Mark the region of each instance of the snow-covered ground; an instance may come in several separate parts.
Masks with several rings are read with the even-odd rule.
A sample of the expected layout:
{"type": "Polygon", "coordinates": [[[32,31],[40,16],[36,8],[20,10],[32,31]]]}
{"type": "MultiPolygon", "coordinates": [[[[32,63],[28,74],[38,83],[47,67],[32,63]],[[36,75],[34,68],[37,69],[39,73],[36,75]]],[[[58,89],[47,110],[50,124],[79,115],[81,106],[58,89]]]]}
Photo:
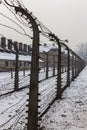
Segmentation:
{"type": "MultiPolygon", "coordinates": [[[[62,99],[60,100],[55,101],[55,102],[43,118],[41,123],[42,129],[43,130],[87,130],[87,86],[87,67],[86,67],[75,80],[75,81],[71,83],[71,86],[67,88],[64,92],[62,96],[62,99]]],[[[27,88],[18,92],[15,92],[6,96],[4,96],[0,97],[0,130],[26,130],[25,125],[26,122],[27,124],[27,118],[26,120],[27,115],[26,111],[28,108],[26,107],[27,101],[28,98],[29,100],[29,95],[26,94],[29,92],[29,88],[27,88]]],[[[40,100],[41,98],[40,106],[41,104],[40,113],[44,112],[43,111],[50,103],[56,96],[56,77],[54,77],[47,80],[45,80],[39,84],[39,92],[41,95],[40,100]]],[[[5,80],[11,76],[6,77],[5,78],[3,74],[2,77],[0,79],[1,80],[6,83],[9,80],[5,80]]],[[[43,74],[41,80],[44,76],[44,73],[40,73],[41,76],[43,74]]],[[[29,76],[28,78],[28,83],[29,81],[29,76]]],[[[25,74],[29,74],[29,72],[25,74]]],[[[3,86],[0,88],[3,88],[4,84],[3,86]]]]}
{"type": "MultiPolygon", "coordinates": [[[[13,74],[13,78],[11,78],[11,72],[0,72],[0,95],[1,95],[14,90],[14,71],[13,74]]],[[[28,86],[30,83],[30,75],[29,77],[30,71],[28,70],[25,71],[25,76],[23,76],[23,71],[20,71],[19,74],[19,86],[20,88],[26,86],[28,86]]],[[[45,69],[41,69],[40,73],[39,74],[39,80],[42,80],[46,78],[46,71],[43,70],[45,69]]],[[[49,77],[53,75],[53,71],[52,68],[49,68],[48,78],[49,77]]],[[[57,70],[55,70],[55,74],[57,74],[57,70]]]]}
{"type": "Polygon", "coordinates": [[[0,98],[0,130],[24,130],[25,124],[26,122],[27,124],[27,118],[26,120],[27,115],[26,113],[27,107],[26,107],[28,96],[27,94],[29,90],[27,89],[24,90],[19,92],[16,92],[7,96],[1,97],[0,98]]]}
{"type": "MultiPolygon", "coordinates": [[[[26,122],[27,124],[27,118],[26,120],[27,115],[26,110],[27,112],[28,107],[25,106],[28,104],[27,99],[29,99],[29,95],[26,94],[29,93],[29,88],[26,88],[26,89],[6,95],[7,96],[1,96],[0,99],[0,130],[24,130],[25,126],[26,122]]],[[[41,93],[41,97],[39,98],[43,98],[43,96],[43,94],[46,94],[46,96],[43,101],[43,99],[42,100],[41,104],[42,102],[43,104],[42,103],[43,106],[45,110],[48,104],[49,106],[50,101],[54,99],[56,95],[52,96],[53,88],[51,87],[54,87],[54,91],[56,87],[55,83],[56,85],[56,79],[57,81],[56,77],[54,77],[43,81],[39,84],[39,92],[41,93]],[[49,102],[46,102],[48,95],[49,97],[49,102]],[[50,92],[46,90],[48,90],[49,88],[50,92]],[[45,105],[44,102],[46,103],[45,105]]],[[[10,82],[14,79],[11,79],[10,73],[6,72],[7,73],[1,73],[1,76],[0,80],[1,82],[0,93],[7,92],[9,88],[10,89],[13,89],[12,84],[11,84],[10,88],[9,85],[4,85],[9,83],[7,82],[10,82]]],[[[22,82],[21,84],[23,85],[25,82],[25,84],[28,83],[29,85],[29,76],[27,76],[30,73],[28,72],[26,72],[26,73],[27,79],[23,77],[23,73],[21,71],[20,74],[20,78],[22,82]],[[27,80],[24,80],[25,79],[27,80]]],[[[45,77],[45,73],[43,70],[43,74],[41,71],[40,76],[40,80],[44,79],[45,77]]],[[[52,69],[49,73],[49,76],[52,76],[52,69]]],[[[39,110],[42,112],[42,109],[39,110]]]]}
{"type": "Polygon", "coordinates": [[[60,100],[55,101],[55,102],[51,107],[50,109],[44,117],[43,116],[42,122],[42,126],[43,130],[87,130],[87,67],[85,67],[85,68],[80,74],[74,81],[74,82],[71,83],[70,87],[67,88],[64,92],[62,96],[62,99],[60,100]]]}
{"type": "MultiPolygon", "coordinates": [[[[13,78],[11,78],[11,72],[0,72],[0,95],[3,94],[5,94],[6,93],[14,90],[14,71],[13,74],[13,78]]],[[[26,71],[25,74],[25,76],[23,76],[23,71],[20,71],[19,74],[19,87],[23,87],[24,86],[29,85],[29,80],[30,78],[29,77],[30,71],[26,71]]]]}

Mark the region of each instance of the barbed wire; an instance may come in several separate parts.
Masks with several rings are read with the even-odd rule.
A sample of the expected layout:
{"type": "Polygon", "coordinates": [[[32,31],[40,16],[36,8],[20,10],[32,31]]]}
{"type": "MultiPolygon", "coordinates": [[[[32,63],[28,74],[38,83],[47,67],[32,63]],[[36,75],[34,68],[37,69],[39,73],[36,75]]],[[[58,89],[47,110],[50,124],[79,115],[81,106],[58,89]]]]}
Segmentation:
{"type": "Polygon", "coordinates": [[[25,34],[26,32],[21,25],[20,25],[12,19],[11,18],[7,16],[2,13],[0,13],[0,15],[1,15],[9,20],[14,23],[19,27],[23,30],[21,31],[24,31],[25,34]]]}
{"type": "MultiPolygon", "coordinates": [[[[37,21],[41,31],[41,34],[45,36],[47,38],[49,38],[49,33],[52,33],[52,31],[51,31],[41,22],[37,19],[36,21],[37,21]]],[[[25,26],[29,27],[28,23],[27,26],[26,23],[23,22],[22,18],[21,20],[22,20],[23,23],[21,23],[25,25],[25,26]]],[[[37,18],[32,14],[31,14],[33,18],[37,18]]],[[[19,3],[21,2],[17,0],[16,2],[19,3]]],[[[11,9],[10,11],[13,13],[13,11],[11,9]]],[[[20,19],[21,17],[19,14],[17,15],[20,16],[20,19]]],[[[21,0],[22,4],[23,4],[22,0],[21,0]]],[[[27,10],[28,12],[30,11],[28,10],[27,10]]],[[[5,6],[7,7],[6,4],[5,6]]],[[[18,21],[20,22],[19,19],[18,21]]],[[[26,9],[25,7],[24,9],[26,9]]],[[[19,7],[19,4],[18,5],[19,7]]],[[[16,17],[17,19],[17,16],[16,17]]],[[[23,15],[22,17],[23,18],[23,15]]],[[[25,18],[25,20],[26,20],[26,19],[25,18]]]]}
{"type": "Polygon", "coordinates": [[[14,16],[18,22],[27,27],[29,27],[29,25],[28,24],[24,23],[24,21],[22,20],[22,17],[19,14],[16,16],[16,14],[13,9],[8,7],[4,2],[3,4],[11,12],[11,14],[13,14],[14,16]],[[17,16],[19,16],[19,18],[17,16]],[[19,19],[20,18],[20,19],[19,19]]]}
{"type": "Polygon", "coordinates": [[[2,26],[10,29],[22,35],[29,37],[31,39],[33,38],[29,35],[25,33],[25,34],[12,27],[4,24],[0,23],[0,26],[2,26]]]}

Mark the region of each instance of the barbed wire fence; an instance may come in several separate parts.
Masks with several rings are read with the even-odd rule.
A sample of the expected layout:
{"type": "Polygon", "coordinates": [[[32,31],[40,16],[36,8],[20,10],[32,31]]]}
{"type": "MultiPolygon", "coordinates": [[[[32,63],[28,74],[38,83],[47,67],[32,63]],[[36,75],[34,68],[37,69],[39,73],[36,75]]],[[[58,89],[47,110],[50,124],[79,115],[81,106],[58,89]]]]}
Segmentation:
{"type": "MultiPolygon", "coordinates": [[[[9,1],[4,0],[3,2],[3,6],[11,13],[15,20],[14,20],[8,16],[2,13],[0,13],[1,16],[9,20],[16,25],[19,29],[9,25],[0,23],[0,26],[2,26],[11,30],[12,30],[18,34],[22,35],[24,37],[28,38],[32,43],[32,51],[30,65],[30,70],[26,76],[25,77],[25,73],[23,73],[24,77],[23,78],[19,78],[19,71],[22,65],[19,68],[18,64],[19,58],[18,46],[16,46],[16,53],[15,60],[16,58],[15,71],[15,80],[14,78],[15,83],[14,90],[17,91],[19,90],[21,81],[26,82],[27,79],[28,83],[29,90],[28,94],[27,107],[25,106],[26,102],[25,99],[23,103],[19,105],[20,109],[20,110],[17,117],[17,114],[12,117],[16,116],[14,123],[9,127],[12,129],[20,129],[18,126],[19,126],[18,122],[23,119],[24,121],[25,116],[27,116],[27,124],[25,124],[26,120],[25,122],[23,122],[24,127],[23,125],[21,129],[31,130],[40,130],[42,126],[43,115],[45,114],[52,104],[56,99],[61,99],[61,95],[65,88],[70,85],[71,81],[73,81],[85,66],[85,62],[66,45],[65,43],[69,41],[65,40],[61,40],[41,22],[34,16],[32,12],[28,11],[21,0],[14,0],[16,1],[8,0],[9,1]],[[31,32],[27,31],[31,29],[31,32]],[[27,111],[27,115],[26,113],[25,111],[27,111]]],[[[1,126],[0,127],[7,124],[9,122],[7,121],[6,123],[1,126]]],[[[3,35],[4,34],[0,34],[2,37],[3,35]]],[[[17,45],[16,43],[13,45],[17,45]]]]}

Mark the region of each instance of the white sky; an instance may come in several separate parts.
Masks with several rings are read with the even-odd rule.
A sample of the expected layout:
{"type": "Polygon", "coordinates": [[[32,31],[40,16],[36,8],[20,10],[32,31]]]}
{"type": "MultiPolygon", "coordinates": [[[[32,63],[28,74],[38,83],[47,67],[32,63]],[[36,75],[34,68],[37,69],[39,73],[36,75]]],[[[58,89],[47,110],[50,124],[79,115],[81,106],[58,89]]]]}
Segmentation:
{"type": "MultiPolygon", "coordinates": [[[[87,0],[22,0],[27,8],[28,8],[28,10],[32,11],[35,16],[42,22],[54,33],[61,39],[68,39],[69,41],[68,45],[73,49],[75,49],[75,48],[78,43],[85,42],[87,41],[87,0]]],[[[5,13],[5,10],[4,11],[5,13]]]]}
{"type": "Polygon", "coordinates": [[[87,0],[24,0],[25,4],[29,10],[33,11],[33,12],[38,18],[41,21],[60,38],[63,39],[68,39],[70,43],[69,42],[69,46],[72,48],[75,48],[76,44],[87,41],[87,0]]]}

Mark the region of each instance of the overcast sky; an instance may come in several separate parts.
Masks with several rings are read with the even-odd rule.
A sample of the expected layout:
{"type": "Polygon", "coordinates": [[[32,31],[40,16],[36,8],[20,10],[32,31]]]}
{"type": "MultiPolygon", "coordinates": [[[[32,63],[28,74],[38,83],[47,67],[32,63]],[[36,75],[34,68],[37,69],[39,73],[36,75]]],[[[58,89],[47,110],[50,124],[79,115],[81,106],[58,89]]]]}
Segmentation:
{"type": "MultiPolygon", "coordinates": [[[[68,39],[69,41],[68,45],[73,49],[75,49],[76,45],[83,42],[87,42],[87,0],[22,0],[27,8],[28,8],[28,10],[32,11],[35,16],[42,22],[54,33],[61,39],[68,39]]],[[[0,6],[0,13],[1,11],[5,13],[7,13],[6,12],[5,8],[3,11],[3,7],[0,6]]],[[[2,20],[1,16],[0,18],[0,22],[2,20]]],[[[7,21],[3,20],[4,21],[6,22],[7,21]]],[[[0,29],[1,31],[1,26],[0,29]]],[[[3,30],[2,31],[3,33],[3,30]]]]}
{"type": "Polygon", "coordinates": [[[38,18],[41,21],[54,33],[60,38],[63,39],[68,39],[70,43],[68,43],[70,47],[75,48],[75,47],[78,43],[85,42],[87,41],[87,0],[23,0],[27,8],[35,14],[38,18]]]}

